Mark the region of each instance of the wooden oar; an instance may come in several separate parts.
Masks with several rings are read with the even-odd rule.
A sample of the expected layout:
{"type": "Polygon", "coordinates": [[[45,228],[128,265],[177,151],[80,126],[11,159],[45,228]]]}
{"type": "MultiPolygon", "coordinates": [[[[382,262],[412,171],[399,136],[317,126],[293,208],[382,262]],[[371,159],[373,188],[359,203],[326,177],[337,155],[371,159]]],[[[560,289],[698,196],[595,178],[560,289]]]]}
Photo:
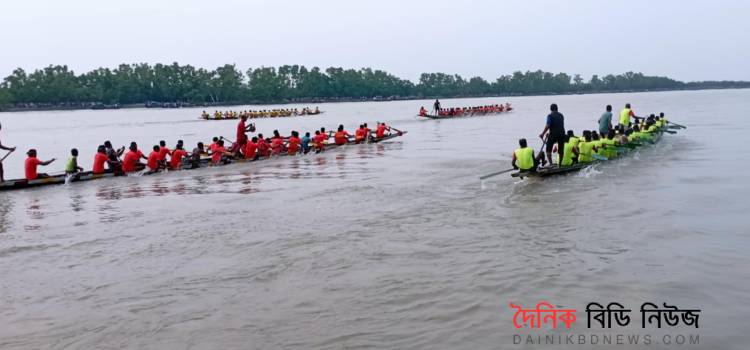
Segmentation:
{"type": "Polygon", "coordinates": [[[668,121],[669,124],[672,124],[676,126],[681,128],[685,129],[688,127],[672,122],[673,121],[668,121]]]}
{"type": "Polygon", "coordinates": [[[0,162],[4,161],[9,155],[15,151],[15,147],[14,149],[9,150],[9,151],[1,160],[0,158],[0,162]]]}
{"type": "Polygon", "coordinates": [[[233,141],[222,136],[220,136],[220,140],[225,140],[231,143],[232,144],[236,143],[234,142],[233,141]]]}
{"type": "Polygon", "coordinates": [[[480,180],[484,180],[495,176],[509,172],[515,170],[514,168],[510,168],[502,171],[496,172],[490,174],[484,175],[479,177],[480,180]]]}

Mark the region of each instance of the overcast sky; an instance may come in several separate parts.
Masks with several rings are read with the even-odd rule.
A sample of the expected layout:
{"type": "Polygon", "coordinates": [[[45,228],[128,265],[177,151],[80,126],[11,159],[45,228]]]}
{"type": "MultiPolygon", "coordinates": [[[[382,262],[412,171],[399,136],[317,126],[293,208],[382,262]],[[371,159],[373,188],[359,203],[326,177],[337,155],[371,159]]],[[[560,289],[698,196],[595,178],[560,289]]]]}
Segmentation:
{"type": "Polygon", "coordinates": [[[115,67],[120,63],[165,63],[178,62],[212,69],[225,63],[235,63],[244,71],[250,67],[300,64],[308,66],[357,68],[370,67],[385,70],[401,77],[416,80],[421,72],[457,73],[468,77],[478,75],[489,79],[518,70],[542,70],[585,75],[639,71],[651,75],[665,75],[681,80],[750,80],[750,1],[604,0],[553,1],[515,0],[459,1],[363,0],[244,0],[120,0],[0,0],[0,76],[7,76],[16,66],[31,70],[51,64],[66,64],[79,73],[101,66],[115,67]]]}

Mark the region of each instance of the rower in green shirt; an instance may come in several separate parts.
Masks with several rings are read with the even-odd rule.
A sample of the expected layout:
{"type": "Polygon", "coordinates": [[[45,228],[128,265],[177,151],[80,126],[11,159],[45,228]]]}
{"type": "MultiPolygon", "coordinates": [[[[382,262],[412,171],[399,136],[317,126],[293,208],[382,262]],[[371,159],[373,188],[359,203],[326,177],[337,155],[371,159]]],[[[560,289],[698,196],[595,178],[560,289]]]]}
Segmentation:
{"type": "Polygon", "coordinates": [[[71,149],[71,156],[68,160],[66,164],[65,169],[66,174],[71,175],[73,175],[84,170],[82,167],[78,166],[77,159],[78,154],[78,150],[76,148],[72,148],[74,149],[71,149]]]}
{"type": "Polygon", "coordinates": [[[591,131],[587,130],[583,132],[585,140],[586,141],[579,143],[578,147],[579,151],[579,155],[578,159],[579,163],[590,163],[594,161],[594,155],[598,150],[592,140],[592,136],[591,131]]]}

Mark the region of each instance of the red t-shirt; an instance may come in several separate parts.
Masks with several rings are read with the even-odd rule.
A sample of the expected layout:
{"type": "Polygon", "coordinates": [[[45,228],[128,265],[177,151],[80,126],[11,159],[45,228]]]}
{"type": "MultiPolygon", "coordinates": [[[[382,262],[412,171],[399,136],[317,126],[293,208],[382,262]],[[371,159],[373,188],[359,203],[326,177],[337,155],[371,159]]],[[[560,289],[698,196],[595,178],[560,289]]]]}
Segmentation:
{"type": "Polygon", "coordinates": [[[33,180],[37,178],[38,176],[37,171],[37,167],[41,162],[35,157],[28,157],[25,162],[25,176],[27,180],[33,180]]]}
{"type": "Polygon", "coordinates": [[[262,157],[268,157],[270,154],[270,150],[269,145],[264,141],[266,140],[259,140],[258,143],[258,151],[262,157]]]}
{"type": "Polygon", "coordinates": [[[95,156],[95,157],[93,165],[93,169],[92,169],[94,174],[100,174],[105,172],[105,164],[108,159],[106,153],[101,153],[97,152],[95,156]]]}
{"type": "Polygon", "coordinates": [[[283,139],[279,137],[280,138],[276,138],[272,139],[271,145],[270,145],[272,150],[274,154],[278,154],[281,153],[283,146],[283,139]]]}
{"type": "Polygon", "coordinates": [[[361,129],[357,129],[355,132],[355,140],[357,141],[361,141],[365,139],[366,129],[362,128],[361,129]]]}
{"type": "Polygon", "coordinates": [[[386,128],[386,126],[382,124],[377,127],[376,136],[377,138],[381,138],[385,136],[386,128]]]}
{"type": "Polygon", "coordinates": [[[170,151],[169,148],[165,147],[161,147],[159,153],[159,160],[165,160],[167,155],[171,152],[170,151]]]}
{"type": "Polygon", "coordinates": [[[248,159],[253,159],[256,157],[258,146],[258,144],[254,142],[250,141],[248,141],[245,146],[245,158],[248,159]]]}
{"type": "Polygon", "coordinates": [[[218,146],[214,148],[212,155],[211,154],[212,161],[214,164],[218,164],[222,158],[223,154],[226,150],[225,148],[217,145],[218,146]]]}
{"type": "Polygon", "coordinates": [[[342,145],[347,143],[348,141],[347,136],[349,136],[349,134],[345,131],[337,131],[334,135],[335,144],[338,145],[342,145]]]}
{"type": "Polygon", "coordinates": [[[181,149],[177,149],[172,152],[171,160],[170,158],[170,164],[172,169],[177,169],[181,168],[182,162],[182,158],[187,155],[187,152],[181,149]]]}
{"type": "Polygon", "coordinates": [[[136,165],[139,161],[143,154],[140,150],[132,151],[132,150],[127,152],[123,158],[122,169],[125,172],[131,172],[136,171],[136,165]]]}
{"type": "Polygon", "coordinates": [[[151,170],[158,170],[159,163],[160,159],[160,152],[153,151],[149,154],[147,162],[147,167],[151,170]]]}
{"type": "Polygon", "coordinates": [[[292,155],[296,154],[299,150],[299,148],[301,141],[299,138],[293,136],[289,138],[288,143],[288,155],[292,155]]]}
{"type": "Polygon", "coordinates": [[[245,135],[246,123],[242,120],[241,119],[237,126],[236,137],[237,142],[241,144],[241,140],[244,139],[245,135]]]}

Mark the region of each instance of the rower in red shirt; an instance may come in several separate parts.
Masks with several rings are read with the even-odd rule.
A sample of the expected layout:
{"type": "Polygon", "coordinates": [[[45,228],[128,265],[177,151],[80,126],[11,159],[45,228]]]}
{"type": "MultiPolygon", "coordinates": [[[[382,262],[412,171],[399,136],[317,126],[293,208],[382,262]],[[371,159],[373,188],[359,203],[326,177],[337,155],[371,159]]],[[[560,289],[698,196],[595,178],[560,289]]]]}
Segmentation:
{"type": "Polygon", "coordinates": [[[40,161],[37,157],[37,151],[34,149],[30,149],[27,153],[28,158],[25,161],[25,176],[27,180],[34,180],[40,178],[45,178],[50,176],[45,173],[38,173],[36,168],[40,165],[45,166],[55,161],[55,157],[47,161],[40,161]]]}
{"type": "Polygon", "coordinates": [[[317,152],[323,151],[325,146],[327,137],[318,130],[315,131],[315,135],[313,138],[313,145],[317,152]]]}
{"type": "Polygon", "coordinates": [[[348,137],[350,137],[349,133],[345,131],[343,125],[339,125],[337,132],[334,135],[334,140],[336,145],[343,145],[349,142],[348,137]]]}
{"type": "Polygon", "coordinates": [[[161,168],[160,163],[161,162],[160,155],[160,146],[154,144],[153,149],[153,150],[149,155],[147,159],[147,167],[150,172],[156,172],[161,168]]]}
{"type": "Polygon", "coordinates": [[[299,135],[297,131],[292,131],[291,134],[290,138],[288,139],[287,152],[288,155],[294,155],[299,152],[301,141],[299,137],[299,135]]]}
{"type": "Polygon", "coordinates": [[[257,137],[253,137],[250,141],[246,142],[244,153],[245,159],[250,159],[254,160],[258,158],[258,139],[257,137]]]}
{"type": "Polygon", "coordinates": [[[271,139],[270,147],[271,149],[271,154],[274,155],[278,155],[282,153],[284,146],[284,139],[277,130],[274,130],[274,135],[271,139]]]}
{"type": "Polygon", "coordinates": [[[426,116],[428,111],[426,110],[424,106],[421,106],[419,112],[419,116],[424,116],[422,117],[426,116]]]}
{"type": "Polygon", "coordinates": [[[208,148],[212,153],[214,150],[218,145],[219,138],[217,137],[213,137],[212,142],[209,146],[208,148]]]}
{"type": "Polygon", "coordinates": [[[128,151],[123,158],[122,168],[123,172],[128,173],[144,169],[144,165],[138,161],[141,159],[148,159],[143,154],[138,148],[136,142],[131,142],[130,146],[128,151]]]}
{"type": "Polygon", "coordinates": [[[210,156],[211,156],[212,164],[216,165],[220,163],[224,155],[227,155],[232,154],[226,151],[223,140],[219,140],[216,144],[216,146],[212,152],[210,156]]]}
{"type": "Polygon", "coordinates": [[[178,142],[178,143],[174,151],[172,151],[170,162],[171,169],[176,170],[182,169],[182,161],[183,157],[187,156],[187,153],[183,148],[182,142],[178,142]]]}
{"type": "Polygon", "coordinates": [[[355,142],[358,143],[365,141],[366,137],[366,130],[364,127],[364,125],[360,125],[358,129],[355,132],[355,142]]]}
{"type": "Polygon", "coordinates": [[[269,142],[265,139],[264,139],[262,134],[258,134],[258,152],[260,157],[269,157],[270,155],[270,149],[269,142]]]}
{"type": "Polygon", "coordinates": [[[159,161],[167,163],[166,162],[167,155],[171,155],[172,151],[167,147],[166,146],[166,142],[162,139],[159,143],[160,150],[159,151],[159,161]]]}
{"type": "Polygon", "coordinates": [[[372,130],[369,128],[367,123],[364,123],[363,125],[365,132],[365,141],[367,141],[370,137],[372,130]]]}
{"type": "Polygon", "coordinates": [[[105,172],[105,165],[109,159],[106,151],[106,147],[104,145],[100,145],[95,156],[93,164],[93,168],[92,170],[93,174],[101,174],[105,172]]]}
{"type": "Polygon", "coordinates": [[[390,128],[385,125],[387,124],[383,123],[378,123],[378,125],[376,131],[376,138],[379,139],[385,137],[385,134],[386,130],[390,130],[390,128]]]}

